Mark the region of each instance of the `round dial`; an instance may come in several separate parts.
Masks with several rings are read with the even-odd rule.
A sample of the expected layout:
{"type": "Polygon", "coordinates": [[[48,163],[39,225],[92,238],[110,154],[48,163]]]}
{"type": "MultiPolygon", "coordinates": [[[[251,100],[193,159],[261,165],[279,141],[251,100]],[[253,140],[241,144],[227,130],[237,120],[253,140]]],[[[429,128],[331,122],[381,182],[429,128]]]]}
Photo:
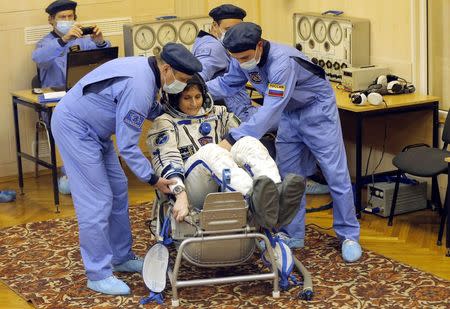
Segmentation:
{"type": "Polygon", "coordinates": [[[330,40],[333,45],[337,45],[341,43],[343,36],[343,34],[342,29],[337,21],[332,21],[329,26],[328,31],[328,35],[330,40]]]}
{"type": "Polygon", "coordinates": [[[303,17],[298,21],[297,28],[298,34],[301,39],[307,41],[311,34],[311,24],[308,18],[307,17],[303,17]]]}
{"type": "Polygon", "coordinates": [[[313,35],[317,42],[322,43],[325,39],[327,34],[326,27],[326,26],[323,20],[319,19],[318,19],[314,22],[313,27],[313,35]]]}
{"type": "Polygon", "coordinates": [[[177,32],[175,27],[171,24],[165,23],[167,24],[160,25],[162,26],[158,29],[157,38],[159,43],[164,46],[166,44],[170,42],[176,42],[177,36],[177,32]]]}
{"type": "Polygon", "coordinates": [[[141,26],[135,33],[134,37],[134,41],[137,47],[142,50],[147,50],[151,48],[154,45],[156,37],[154,31],[150,27],[146,26],[141,26]]]}
{"type": "Polygon", "coordinates": [[[180,26],[179,31],[179,38],[181,42],[187,45],[189,45],[193,44],[195,40],[198,33],[198,28],[196,24],[194,22],[190,21],[186,21],[180,26]]]}

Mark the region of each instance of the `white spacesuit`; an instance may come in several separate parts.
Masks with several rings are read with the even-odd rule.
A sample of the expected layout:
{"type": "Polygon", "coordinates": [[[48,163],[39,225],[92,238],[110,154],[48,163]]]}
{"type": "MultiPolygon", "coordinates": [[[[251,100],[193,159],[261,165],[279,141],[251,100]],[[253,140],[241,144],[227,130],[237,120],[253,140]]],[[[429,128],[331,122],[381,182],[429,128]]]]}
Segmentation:
{"type": "Polygon", "coordinates": [[[217,192],[222,180],[222,171],[226,168],[230,169],[231,175],[231,181],[228,189],[232,191],[240,191],[244,196],[248,194],[253,184],[252,179],[263,175],[269,177],[275,183],[280,183],[281,179],[275,163],[264,146],[256,139],[252,137],[243,138],[235,144],[230,152],[217,145],[228,132],[230,128],[238,127],[239,119],[232,113],[227,112],[225,106],[214,106],[212,99],[203,88],[202,94],[204,99],[202,107],[196,116],[190,116],[181,112],[176,106],[176,101],[166,105],[166,113],[156,118],[147,136],[147,145],[150,151],[153,166],[160,177],[171,178],[176,177],[180,184],[184,186],[188,195],[190,203],[193,207],[200,209],[207,194],[213,192],[217,192]]]}

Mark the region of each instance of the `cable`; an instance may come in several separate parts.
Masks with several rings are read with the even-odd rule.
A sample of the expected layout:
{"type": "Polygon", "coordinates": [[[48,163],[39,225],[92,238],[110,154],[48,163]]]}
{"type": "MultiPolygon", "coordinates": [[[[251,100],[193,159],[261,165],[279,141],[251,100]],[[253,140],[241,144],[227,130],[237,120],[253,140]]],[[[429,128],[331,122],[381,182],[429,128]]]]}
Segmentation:
{"type": "Polygon", "coordinates": [[[368,168],[369,164],[372,151],[373,147],[374,146],[371,146],[369,152],[368,158],[367,159],[365,173],[364,177],[366,177],[368,173],[368,168]]]}

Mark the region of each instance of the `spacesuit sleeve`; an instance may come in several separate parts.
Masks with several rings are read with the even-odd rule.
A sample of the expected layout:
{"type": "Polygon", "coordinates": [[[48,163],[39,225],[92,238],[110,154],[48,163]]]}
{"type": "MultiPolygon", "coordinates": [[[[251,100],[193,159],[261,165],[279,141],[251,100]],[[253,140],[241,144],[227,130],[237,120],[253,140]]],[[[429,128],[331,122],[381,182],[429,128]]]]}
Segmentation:
{"type": "Polygon", "coordinates": [[[153,166],[157,175],[168,179],[170,178],[177,177],[183,180],[184,178],[184,164],[180,153],[178,149],[178,145],[176,127],[175,123],[168,119],[163,117],[157,117],[148,133],[146,142],[148,150],[151,155],[152,166],[153,166]]]}
{"type": "Polygon", "coordinates": [[[259,139],[272,128],[277,127],[284,109],[290,100],[296,84],[296,73],[293,61],[290,60],[281,62],[273,63],[269,70],[268,78],[269,82],[267,89],[264,95],[263,105],[245,122],[244,122],[237,128],[230,130],[230,133],[226,139],[232,144],[244,136],[251,136],[259,139]]]}
{"type": "Polygon", "coordinates": [[[248,80],[246,76],[235,59],[231,59],[229,71],[222,76],[219,76],[216,78],[207,82],[208,91],[212,95],[214,99],[221,99],[232,96],[236,94],[244,87],[248,80]]]}
{"type": "Polygon", "coordinates": [[[39,41],[36,45],[36,47],[32,54],[32,60],[40,67],[44,67],[50,65],[53,60],[61,55],[65,50],[65,45],[61,45],[58,41],[58,38],[50,38],[46,37],[39,41]]]}
{"type": "Polygon", "coordinates": [[[136,78],[130,78],[121,94],[117,97],[116,122],[116,134],[118,150],[120,154],[134,174],[143,182],[148,182],[152,185],[158,181],[158,177],[155,174],[149,161],[144,155],[138,145],[139,140],[144,122],[150,109],[150,105],[155,102],[148,85],[143,84],[143,82],[136,78]]]}

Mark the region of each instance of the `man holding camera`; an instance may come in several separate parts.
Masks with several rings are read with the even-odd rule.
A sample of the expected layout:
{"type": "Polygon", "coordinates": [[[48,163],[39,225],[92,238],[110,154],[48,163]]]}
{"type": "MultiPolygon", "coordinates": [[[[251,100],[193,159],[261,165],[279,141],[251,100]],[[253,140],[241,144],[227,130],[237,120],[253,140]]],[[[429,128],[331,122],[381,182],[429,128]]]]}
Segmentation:
{"type": "Polygon", "coordinates": [[[53,27],[53,31],[40,40],[37,44],[32,56],[33,61],[37,64],[39,77],[42,87],[64,88],[66,79],[66,70],[67,52],[74,51],[85,50],[110,47],[110,42],[104,40],[102,32],[97,26],[87,27],[82,27],[77,21],[76,9],[77,3],[70,0],[58,0],[53,2],[44,10],[49,14],[48,21],[53,27]]]}

